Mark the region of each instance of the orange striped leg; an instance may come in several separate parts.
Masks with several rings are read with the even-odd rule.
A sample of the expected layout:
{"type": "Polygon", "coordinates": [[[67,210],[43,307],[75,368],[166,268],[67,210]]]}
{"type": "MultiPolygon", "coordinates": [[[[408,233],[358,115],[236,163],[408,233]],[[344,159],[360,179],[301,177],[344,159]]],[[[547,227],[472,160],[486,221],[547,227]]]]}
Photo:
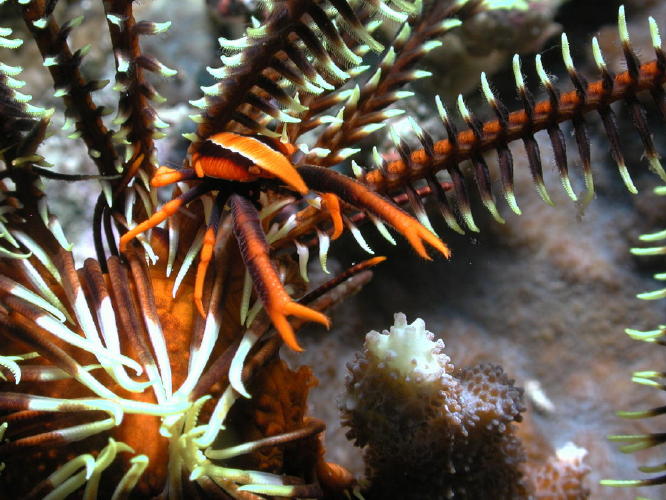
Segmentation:
{"type": "Polygon", "coordinates": [[[227,196],[219,193],[216,199],[211,213],[208,227],[204,235],[203,243],[200,254],[195,281],[194,294],[194,301],[197,308],[202,317],[205,317],[205,312],[203,306],[203,294],[206,272],[213,255],[217,231],[221,215],[227,196]]]}
{"type": "Polygon", "coordinates": [[[370,190],[364,185],[348,177],[329,169],[312,166],[302,166],[297,169],[309,187],[316,191],[333,193],[343,200],[360,209],[365,210],[377,216],[390,224],[405,237],[421,257],[431,260],[424,246],[424,241],[440,252],[446,257],[450,257],[450,250],[441,240],[413,217],[378,194],[370,190]]]}
{"type": "Polygon", "coordinates": [[[150,183],[152,187],[162,187],[182,181],[196,179],[197,177],[195,173],[192,169],[181,169],[177,170],[164,166],[160,166],[153,176],[150,183]]]}
{"type": "Polygon", "coordinates": [[[318,322],[324,325],[328,328],[330,323],[328,318],[323,314],[293,301],[284,288],[272,264],[269,256],[270,248],[267,242],[259,220],[257,210],[250,201],[243,197],[235,194],[229,198],[233,220],[233,229],[246,267],[250,273],[254,288],[261,300],[274,326],[286,344],[295,351],[302,351],[294,332],[286,317],[288,315],[294,315],[306,320],[318,322]]]}
{"type": "Polygon", "coordinates": [[[156,226],[179,210],[183,206],[210,190],[209,186],[199,185],[168,202],[158,211],[149,218],[136,226],[121,236],[119,243],[119,249],[121,253],[124,253],[129,242],[138,235],[156,226]]]}
{"type": "Polygon", "coordinates": [[[324,201],[332,221],[333,225],[333,232],[330,239],[335,240],[343,233],[343,226],[340,202],[338,196],[332,193],[321,193],[320,195],[324,201]]]}

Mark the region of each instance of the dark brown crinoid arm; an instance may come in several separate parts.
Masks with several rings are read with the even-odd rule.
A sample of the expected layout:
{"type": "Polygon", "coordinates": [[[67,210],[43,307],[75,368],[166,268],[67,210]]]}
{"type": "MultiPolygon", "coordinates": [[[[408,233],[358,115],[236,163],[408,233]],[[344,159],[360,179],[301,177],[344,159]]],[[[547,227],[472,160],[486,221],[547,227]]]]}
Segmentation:
{"type": "MultiPolygon", "coordinates": [[[[611,74],[595,41],[593,41],[595,59],[602,79],[589,83],[576,71],[570,54],[566,35],[561,36],[564,61],[575,89],[560,95],[546,74],[537,55],[537,71],[549,97],[536,103],[524,84],[518,55],[514,59],[514,71],[518,93],[524,108],[510,113],[493,94],[483,75],[482,82],[485,97],[497,116],[496,120],[481,122],[467,108],[461,96],[456,106],[468,128],[458,132],[441,102],[437,102],[441,118],[449,134],[448,139],[435,141],[425,132],[416,130],[423,148],[412,151],[405,145],[400,160],[390,162],[380,168],[362,174],[360,180],[376,192],[400,192],[417,179],[430,178],[436,172],[445,171],[449,174],[459,209],[469,229],[477,230],[470,209],[465,180],[460,169],[461,163],[470,160],[473,165],[472,173],[483,202],[494,217],[501,221],[492,193],[488,169],[482,155],[495,149],[497,153],[503,193],[511,210],[520,214],[513,192],[513,164],[508,145],[519,140],[524,143],[533,179],[539,193],[546,202],[550,201],[543,179],[539,148],[533,138],[536,131],[547,130],[563,185],[571,198],[576,199],[568,177],[567,154],[559,124],[570,121],[573,125],[577,144],[581,157],[587,189],[584,201],[589,201],[593,193],[593,187],[587,134],[583,117],[593,112],[599,114],[608,138],[611,154],[629,192],[636,192],[621,150],[619,134],[610,104],[619,101],[624,102],[628,107],[651,169],[661,177],[666,178],[653,144],[643,109],[637,98],[638,93],[650,92],[663,116],[665,103],[663,85],[666,80],[666,61],[656,23],[651,19],[650,26],[656,56],[655,60],[641,64],[632,49],[624,20],[624,10],[621,9],[619,25],[622,43],[628,70],[615,75],[611,74]]],[[[439,200],[444,206],[449,203],[439,196],[439,200]]]]}
{"type": "MultiPolygon", "coordinates": [[[[659,446],[666,443],[666,432],[647,432],[641,430],[635,433],[609,436],[609,440],[620,444],[619,450],[624,453],[633,453],[659,446]]],[[[632,479],[606,479],[601,481],[602,485],[617,487],[636,487],[660,485],[666,484],[666,476],[662,462],[652,465],[645,465],[638,468],[641,473],[651,475],[632,479]]],[[[653,233],[641,235],[639,239],[645,246],[630,249],[632,254],[641,257],[663,256],[666,252],[666,246],[664,242],[666,231],[660,230],[653,233]]],[[[646,331],[629,328],[625,329],[625,333],[632,339],[660,346],[666,346],[666,330],[662,324],[656,327],[646,331]]],[[[664,391],[666,387],[664,381],[666,374],[663,370],[643,370],[632,373],[632,382],[664,391]]],[[[618,416],[629,420],[650,419],[666,416],[666,405],[645,409],[625,410],[617,412],[618,416]]],[[[666,288],[659,288],[655,290],[636,295],[638,299],[651,301],[666,298],[666,288]]],[[[655,193],[662,196],[666,194],[664,187],[660,186],[655,189],[655,193]]],[[[653,277],[658,280],[663,280],[666,276],[662,273],[657,273],[653,277]]]]}
{"type": "MultiPolygon", "coordinates": [[[[383,47],[371,34],[384,18],[402,22],[419,12],[420,3],[401,2],[395,6],[382,0],[367,2],[295,0],[275,3],[266,22],[260,26],[246,29],[245,36],[237,40],[220,39],[223,67],[208,70],[220,82],[204,89],[205,97],[192,103],[203,111],[195,120],[198,124],[197,133],[189,136],[193,142],[190,152],[196,151],[200,140],[222,130],[237,130],[279,137],[285,124],[288,137],[292,142],[301,134],[323,123],[318,116],[345,99],[338,89],[361,69],[363,50],[381,51],[383,47]],[[295,96],[289,85],[299,94],[295,96]]],[[[390,97],[387,92],[395,90],[400,83],[395,81],[386,90],[383,104],[373,103],[374,108],[362,114],[366,117],[395,101],[399,96],[390,97]]],[[[377,114],[366,122],[381,121],[377,114]]],[[[405,74],[402,80],[414,80],[405,74]]],[[[356,122],[353,128],[357,128],[362,124],[356,122]]],[[[445,25],[444,31],[451,26],[445,25]]]]}
{"type": "Polygon", "coordinates": [[[67,39],[72,29],[82,21],[82,17],[68,21],[61,26],[57,23],[45,0],[34,0],[22,6],[23,17],[40,50],[45,65],[51,74],[56,94],[63,97],[68,116],[75,120],[78,133],[86,144],[91,158],[102,175],[113,175],[117,173],[118,158],[112,140],[110,132],[102,122],[103,108],[98,107],[93,101],[91,93],[104,86],[104,82],[85,79],[80,70],[80,66],[87,49],[80,49],[74,52],[70,50],[67,39]]]}
{"type": "Polygon", "coordinates": [[[470,17],[484,10],[482,3],[477,1],[461,2],[443,2],[429,4],[421,16],[413,16],[404,22],[382,55],[381,61],[368,76],[362,84],[318,96],[306,96],[303,101],[309,108],[301,116],[302,121],[288,126],[289,137],[297,137],[325,122],[323,114],[333,105],[343,105],[336,117],[316,138],[314,147],[329,151],[324,155],[309,154],[302,159],[300,163],[322,166],[332,166],[342,161],[355,151],[354,146],[365,137],[386,125],[390,119],[404,112],[398,108],[386,110],[391,106],[412,95],[411,91],[403,90],[406,85],[419,79],[430,76],[429,72],[417,69],[416,64],[433,50],[442,45],[441,38],[470,17]]]}
{"type": "MultiPolygon", "coordinates": [[[[11,67],[0,63],[0,157],[8,168],[12,168],[16,159],[35,153],[36,148],[34,144],[39,142],[43,138],[45,125],[51,113],[46,110],[33,106],[29,103],[30,97],[16,90],[26,83],[15,78],[21,71],[21,67],[11,67]]],[[[16,47],[21,46],[22,40],[15,38],[9,38],[12,30],[0,28],[0,44],[16,47]]]]}
{"type": "MultiPolygon", "coordinates": [[[[123,174],[112,186],[106,205],[100,199],[98,205],[104,225],[109,249],[112,254],[117,254],[111,227],[112,216],[117,221],[121,232],[130,227],[137,221],[141,221],[151,216],[155,208],[149,180],[155,173],[157,161],[154,141],[166,135],[160,130],[167,127],[154,110],[153,103],[164,101],[146,77],[146,72],[158,73],[165,78],[177,73],[141,50],[140,40],[143,36],[160,34],[168,30],[172,22],[137,21],[134,16],[133,2],[128,0],[114,0],[104,3],[105,13],[116,65],[115,84],[113,88],[119,93],[117,115],[113,123],[119,125],[119,129],[113,133],[113,142],[120,149],[124,150],[122,165],[119,169],[123,174]],[[142,204],[133,203],[134,198],[142,199],[142,204]]],[[[105,261],[100,240],[96,239],[99,261],[105,261]]]]}
{"type": "MultiPolygon", "coordinates": [[[[145,77],[145,71],[157,72],[166,77],[175,75],[176,71],[169,68],[154,58],[143,53],[140,46],[140,36],[155,35],[165,32],[170,27],[171,22],[136,21],[133,12],[133,2],[129,0],[112,0],[104,3],[105,11],[116,63],[116,83],[114,88],[120,93],[118,108],[118,117],[114,122],[120,124],[120,129],[114,136],[114,141],[121,141],[131,149],[126,156],[122,179],[116,187],[116,192],[126,186],[141,170],[143,178],[149,179],[153,175],[157,162],[155,151],[154,140],[165,136],[159,129],[167,126],[159,119],[151,103],[164,100],[145,77]]],[[[144,186],[147,191],[150,186],[144,186]]]]}
{"type": "MultiPolygon", "coordinates": [[[[56,238],[63,246],[67,244],[57,220],[50,215],[46,206],[39,175],[48,170],[38,167],[45,164],[44,158],[37,153],[38,148],[44,139],[53,110],[46,110],[30,104],[31,97],[16,90],[26,84],[18,78],[22,69],[0,63],[0,160],[4,165],[4,169],[0,174],[3,179],[8,179],[15,185],[11,191],[4,182],[0,183],[2,214],[0,214],[0,256],[12,258],[25,258],[30,252],[12,234],[8,227],[13,222],[24,221],[25,214],[29,214],[30,224],[34,231],[48,233],[50,239],[56,238]]],[[[12,30],[0,27],[0,46],[17,49],[22,43],[21,39],[11,38],[12,30]]]]}

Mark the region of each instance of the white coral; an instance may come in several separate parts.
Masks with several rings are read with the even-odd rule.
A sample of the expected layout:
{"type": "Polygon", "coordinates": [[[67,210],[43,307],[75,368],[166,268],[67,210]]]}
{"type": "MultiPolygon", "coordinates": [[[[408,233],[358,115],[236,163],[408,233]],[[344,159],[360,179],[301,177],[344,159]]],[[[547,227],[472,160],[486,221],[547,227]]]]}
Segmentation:
{"type": "Polygon", "coordinates": [[[427,330],[423,320],[417,319],[409,325],[404,314],[397,313],[392,328],[382,333],[371,331],[366,336],[364,349],[348,365],[347,391],[339,404],[344,425],[349,428],[347,435],[358,447],[366,447],[365,457],[374,498],[447,498],[457,493],[462,498],[526,498],[520,466],[523,460],[523,451],[514,433],[512,422],[519,421],[522,409],[522,393],[498,366],[488,364],[457,370],[444,352],[444,343],[427,330]],[[493,490],[493,496],[487,496],[488,484],[493,490]],[[504,489],[496,496],[498,483],[504,489]]]}
{"type": "Polygon", "coordinates": [[[381,367],[392,372],[396,372],[406,379],[425,383],[438,381],[452,369],[450,358],[443,353],[444,344],[441,339],[434,341],[434,334],[426,330],[424,321],[418,317],[412,324],[407,324],[406,317],[404,313],[395,313],[394,318],[394,325],[387,331],[380,333],[376,331],[372,331],[367,334],[365,345],[368,352],[380,363],[381,367]]]}

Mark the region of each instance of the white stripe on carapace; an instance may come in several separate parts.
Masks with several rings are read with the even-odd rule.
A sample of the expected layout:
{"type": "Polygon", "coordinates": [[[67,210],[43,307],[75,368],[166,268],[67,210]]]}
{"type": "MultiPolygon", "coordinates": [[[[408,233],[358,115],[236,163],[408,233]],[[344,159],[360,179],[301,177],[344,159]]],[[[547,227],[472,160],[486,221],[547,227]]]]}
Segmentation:
{"type": "Polygon", "coordinates": [[[221,147],[246,158],[262,170],[282,180],[302,194],[307,193],[308,189],[301,177],[292,164],[283,153],[275,150],[261,141],[253,137],[240,135],[235,133],[227,132],[221,132],[210,137],[208,140],[221,147]]]}

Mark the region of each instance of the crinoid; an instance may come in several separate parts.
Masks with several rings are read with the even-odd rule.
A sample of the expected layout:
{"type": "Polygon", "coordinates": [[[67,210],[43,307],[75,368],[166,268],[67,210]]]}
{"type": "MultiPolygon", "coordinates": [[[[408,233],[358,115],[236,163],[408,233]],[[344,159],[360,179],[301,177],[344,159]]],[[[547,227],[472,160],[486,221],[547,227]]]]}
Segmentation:
{"type": "MultiPolygon", "coordinates": [[[[475,182],[481,201],[496,221],[504,221],[494,201],[492,170],[483,154],[496,150],[501,190],[511,210],[520,213],[513,186],[513,141],[523,142],[531,176],[541,197],[549,204],[535,133],[547,130],[565,192],[577,199],[568,174],[566,145],[560,123],[571,124],[582,161],[586,204],[594,194],[585,116],[598,112],[623,181],[632,193],[635,189],[623,157],[612,102],[626,102],[652,170],[665,178],[638,95],[650,94],[663,115],[666,62],[655,21],[650,24],[656,60],[640,63],[631,47],[622,10],[619,29],[628,70],[613,76],[595,42],[594,52],[601,79],[588,84],[574,66],[564,36],[563,55],[574,89],[559,92],[537,59],[537,71],[548,96],[537,103],[523,81],[520,58],[514,58],[515,78],[522,109],[509,113],[483,76],[481,87],[497,119],[481,122],[459,97],[457,104],[465,129],[458,131],[439,98],[435,102],[449,139],[436,140],[413,120],[409,122],[418,147],[392,132],[398,160],[385,161],[376,149],[364,157],[377,163],[370,171],[350,160],[352,178],[332,169],[362,150],[359,143],[404,112],[391,106],[412,95],[403,86],[430,75],[416,66],[422,58],[441,45],[440,38],[489,10],[505,8],[482,0],[429,2],[398,0],[294,0],[265,2],[261,20],[252,20],[239,39],[220,38],[223,67],[207,69],[216,80],[192,106],[199,108],[187,153],[178,168],[158,167],[155,142],[166,126],[154,108],[160,97],[145,73],[172,76],[176,72],[142,51],[140,39],[168,31],[170,22],[137,21],[131,0],[101,1],[115,61],[115,119],[92,97],[106,82],[86,77],[81,65],[88,49],[70,50],[69,36],[83,21],[80,17],[60,24],[61,10],[57,0],[0,1],[22,17],[50,73],[73,139],[82,139],[102,185],[92,212],[96,259],[87,258],[77,270],[72,247],[49,206],[42,179],[81,180],[87,176],[58,173],[39,153],[55,112],[31,106],[29,96],[19,93],[21,68],[0,64],[0,152],[3,165],[0,205],[0,365],[0,497],[99,498],[240,498],[341,496],[358,485],[344,467],[326,462],[322,440],[323,422],[306,416],[307,395],[316,382],[309,367],[290,369],[278,355],[281,344],[301,350],[294,332],[307,320],[329,325],[327,310],[365,285],[382,256],[361,262],[307,292],[309,251],[315,247],[325,271],[331,241],[348,231],[364,250],[370,251],[358,224],[370,220],[385,239],[395,243],[385,224],[399,232],[422,258],[429,258],[425,243],[448,258],[449,250],[432,229],[423,201],[431,197],[451,229],[477,231],[468,184],[475,182]],[[157,203],[158,187],[172,186],[171,202],[157,203]]],[[[0,28],[0,47],[9,50],[24,43],[7,28],[0,28]]]]}

